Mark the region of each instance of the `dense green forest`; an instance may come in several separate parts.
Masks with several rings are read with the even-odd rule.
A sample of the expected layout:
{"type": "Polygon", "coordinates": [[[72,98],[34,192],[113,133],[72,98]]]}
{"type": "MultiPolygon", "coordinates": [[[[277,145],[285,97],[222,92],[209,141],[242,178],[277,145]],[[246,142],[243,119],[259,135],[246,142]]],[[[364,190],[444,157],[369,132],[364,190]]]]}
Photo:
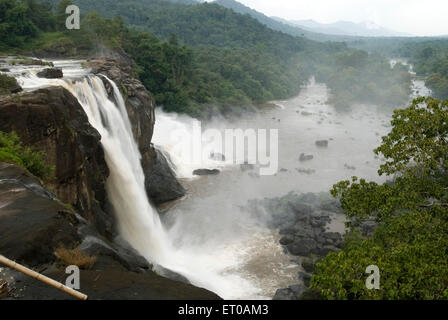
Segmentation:
{"type": "Polygon", "coordinates": [[[361,55],[363,61],[346,62],[360,53],[341,43],[321,43],[275,31],[246,15],[239,14],[215,4],[188,5],[165,0],[113,1],[109,0],[87,1],[72,1],[80,6],[83,17],[81,30],[64,30],[64,8],[72,2],[68,0],[38,3],[34,0],[1,0],[2,11],[0,26],[9,36],[0,40],[0,50],[13,52],[32,53],[43,56],[61,55],[86,57],[105,52],[105,48],[124,51],[134,60],[139,77],[156,98],[157,103],[169,111],[183,112],[198,117],[210,114],[216,110],[225,114],[271,100],[288,98],[298,93],[301,87],[314,73],[320,81],[327,81],[333,94],[331,102],[341,109],[347,109],[353,103],[375,103],[397,107],[406,103],[409,82],[402,70],[393,70],[386,67],[386,58],[361,55]],[[103,19],[100,14],[110,17],[103,19]],[[89,10],[98,10],[98,14],[89,10]]]}
{"type": "Polygon", "coordinates": [[[341,200],[342,207],[350,220],[351,234],[346,240],[345,248],[337,253],[331,253],[318,265],[310,286],[326,299],[448,299],[448,126],[448,100],[442,101],[431,98],[417,98],[408,108],[395,111],[392,122],[392,131],[383,138],[382,145],[375,150],[376,154],[385,156],[386,160],[378,172],[396,178],[382,185],[353,177],[351,181],[342,181],[333,187],[332,194],[341,200]],[[380,270],[381,278],[380,290],[368,290],[365,285],[365,268],[369,265],[377,265],[380,270]],[[374,219],[380,224],[371,238],[359,232],[359,226],[362,222],[374,219]]]}

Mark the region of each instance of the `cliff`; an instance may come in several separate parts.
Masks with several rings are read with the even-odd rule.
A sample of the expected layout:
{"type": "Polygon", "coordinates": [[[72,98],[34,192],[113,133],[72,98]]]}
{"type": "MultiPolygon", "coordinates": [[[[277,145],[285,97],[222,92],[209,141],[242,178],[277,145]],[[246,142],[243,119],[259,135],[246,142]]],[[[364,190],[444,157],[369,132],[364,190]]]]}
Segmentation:
{"type": "MultiPolygon", "coordinates": [[[[186,283],[178,282],[162,277],[151,271],[151,266],[132,249],[123,243],[111,242],[99,234],[87,221],[65,206],[50,192],[43,187],[38,179],[19,166],[0,162],[0,193],[1,197],[0,218],[0,252],[9,258],[34,269],[54,279],[60,280],[66,278],[65,265],[76,264],[81,267],[81,291],[93,299],[219,299],[216,295],[206,290],[198,288],[186,283]],[[76,252],[76,256],[59,256],[54,252],[63,247],[68,252],[76,252]],[[79,262],[86,257],[93,259],[90,266],[82,266],[79,262]]],[[[15,299],[71,299],[71,297],[34,279],[9,269],[4,269],[0,274],[0,279],[6,279],[15,299]]]]}
{"type": "Polygon", "coordinates": [[[0,97],[0,130],[6,132],[15,131],[20,138],[24,145],[30,146],[32,149],[45,152],[48,164],[55,167],[55,178],[47,183],[47,187],[63,202],[71,205],[85,218],[93,223],[102,234],[112,235],[113,220],[112,215],[105,213],[106,199],[105,183],[109,173],[104,157],[104,153],[100,141],[100,134],[89,124],[86,114],[74,96],[62,87],[51,87],[20,95],[6,96],[0,97]]]}

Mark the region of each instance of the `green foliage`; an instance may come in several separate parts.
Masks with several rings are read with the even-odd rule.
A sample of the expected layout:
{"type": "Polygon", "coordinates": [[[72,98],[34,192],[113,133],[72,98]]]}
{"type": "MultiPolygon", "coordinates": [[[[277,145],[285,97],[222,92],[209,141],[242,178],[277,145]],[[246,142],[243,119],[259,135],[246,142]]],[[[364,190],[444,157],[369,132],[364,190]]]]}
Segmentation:
{"type": "Polygon", "coordinates": [[[18,136],[14,132],[10,133],[7,133],[0,131],[0,162],[7,162],[19,165],[23,167],[36,176],[44,180],[52,179],[54,175],[54,168],[47,165],[44,160],[45,157],[43,152],[36,152],[27,147],[23,146],[18,136]]]}
{"type": "Polygon", "coordinates": [[[311,288],[318,290],[325,299],[368,299],[383,300],[448,299],[448,210],[438,207],[428,211],[417,210],[394,218],[377,228],[374,235],[371,239],[352,238],[346,245],[343,251],[329,254],[324,260],[317,264],[316,269],[311,281],[311,288]],[[365,285],[365,281],[368,275],[364,272],[369,265],[377,265],[380,270],[380,290],[368,290],[365,285]]]}
{"type": "Polygon", "coordinates": [[[351,181],[342,181],[335,185],[331,192],[333,196],[339,197],[345,213],[355,223],[350,223],[352,233],[356,231],[356,226],[364,220],[374,217],[381,223],[371,239],[351,236],[342,251],[330,254],[319,264],[311,282],[311,287],[327,299],[448,299],[448,177],[447,173],[448,101],[441,101],[430,98],[418,98],[407,109],[395,111],[392,122],[392,131],[383,138],[383,144],[374,152],[384,155],[387,161],[380,167],[379,174],[396,175],[394,181],[381,185],[353,177],[351,181]],[[377,265],[381,272],[381,290],[367,290],[364,283],[366,277],[365,268],[370,265],[377,265]]]}
{"type": "Polygon", "coordinates": [[[3,94],[8,94],[10,93],[12,89],[16,88],[18,84],[17,83],[16,79],[7,75],[3,73],[0,73],[0,95],[3,94]]]}

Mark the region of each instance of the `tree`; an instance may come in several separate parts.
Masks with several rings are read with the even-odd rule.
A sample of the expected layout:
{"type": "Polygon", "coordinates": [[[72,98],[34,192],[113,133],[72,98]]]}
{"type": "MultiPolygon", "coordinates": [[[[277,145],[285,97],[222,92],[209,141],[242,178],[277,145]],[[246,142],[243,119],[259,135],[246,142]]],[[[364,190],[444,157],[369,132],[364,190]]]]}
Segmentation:
{"type": "Polygon", "coordinates": [[[448,153],[448,100],[442,101],[431,98],[418,98],[408,108],[394,111],[391,132],[383,138],[383,144],[374,151],[385,156],[386,162],[380,167],[379,174],[396,175],[393,181],[381,185],[353,177],[351,181],[342,181],[335,185],[331,192],[333,196],[340,198],[342,207],[351,221],[349,233],[343,250],[337,253],[332,253],[319,263],[311,281],[311,289],[318,291],[325,299],[448,299],[448,153]],[[381,290],[367,290],[364,284],[366,278],[365,269],[369,265],[377,265],[381,271],[381,290]],[[357,226],[363,221],[374,217],[380,223],[373,236],[369,238],[359,233],[357,226]]]}

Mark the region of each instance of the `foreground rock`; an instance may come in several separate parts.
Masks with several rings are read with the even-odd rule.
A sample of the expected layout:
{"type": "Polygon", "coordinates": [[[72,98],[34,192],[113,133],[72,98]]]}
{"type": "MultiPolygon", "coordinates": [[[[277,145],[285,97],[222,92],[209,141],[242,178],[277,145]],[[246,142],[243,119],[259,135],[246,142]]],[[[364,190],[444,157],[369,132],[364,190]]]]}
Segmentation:
{"type": "Polygon", "coordinates": [[[15,131],[20,138],[24,145],[30,146],[33,150],[41,151],[45,153],[48,164],[55,167],[55,178],[48,182],[47,186],[60,200],[72,206],[81,213],[83,217],[92,222],[102,234],[113,234],[113,216],[105,213],[106,199],[105,183],[109,173],[105,160],[99,133],[89,124],[88,119],[82,107],[74,96],[62,87],[50,87],[21,95],[19,100],[10,96],[0,97],[0,113],[2,117],[0,124],[0,130],[7,132],[15,131]]]}
{"type": "MultiPolygon", "coordinates": [[[[185,195],[186,191],[176,178],[176,175],[165,156],[162,152],[155,150],[151,142],[153,134],[155,119],[155,103],[152,96],[139,80],[133,78],[132,64],[124,58],[120,60],[112,59],[93,60],[87,63],[93,73],[105,75],[116,83],[124,98],[126,107],[132,126],[133,134],[138,144],[142,159],[141,161],[145,176],[145,187],[148,195],[154,203],[161,203],[180,198],[185,195]],[[163,183],[155,183],[151,182],[151,178],[163,177],[163,183]]],[[[104,83],[110,99],[115,100],[113,89],[108,81],[104,79],[104,83]]],[[[162,178],[157,180],[161,182],[162,178]]]]}
{"type": "Polygon", "coordinates": [[[61,69],[57,68],[46,68],[48,69],[44,69],[44,70],[37,73],[37,76],[41,78],[45,78],[52,79],[63,78],[63,73],[61,69]]]}
{"type": "MultiPolygon", "coordinates": [[[[41,186],[39,180],[20,167],[5,163],[0,163],[0,192],[2,203],[0,210],[0,252],[5,256],[61,282],[66,278],[65,265],[74,264],[81,266],[81,291],[89,295],[89,299],[219,299],[216,295],[188,284],[179,282],[162,277],[153,272],[149,263],[125,243],[109,241],[96,232],[88,222],[64,205],[50,192],[41,186]],[[95,258],[92,266],[83,267],[76,261],[67,261],[57,257],[55,251],[62,247],[68,250],[78,250],[87,256],[95,258]]],[[[4,267],[1,276],[8,281],[7,288],[15,288],[13,299],[71,299],[73,298],[43,283],[4,267]]]]}

